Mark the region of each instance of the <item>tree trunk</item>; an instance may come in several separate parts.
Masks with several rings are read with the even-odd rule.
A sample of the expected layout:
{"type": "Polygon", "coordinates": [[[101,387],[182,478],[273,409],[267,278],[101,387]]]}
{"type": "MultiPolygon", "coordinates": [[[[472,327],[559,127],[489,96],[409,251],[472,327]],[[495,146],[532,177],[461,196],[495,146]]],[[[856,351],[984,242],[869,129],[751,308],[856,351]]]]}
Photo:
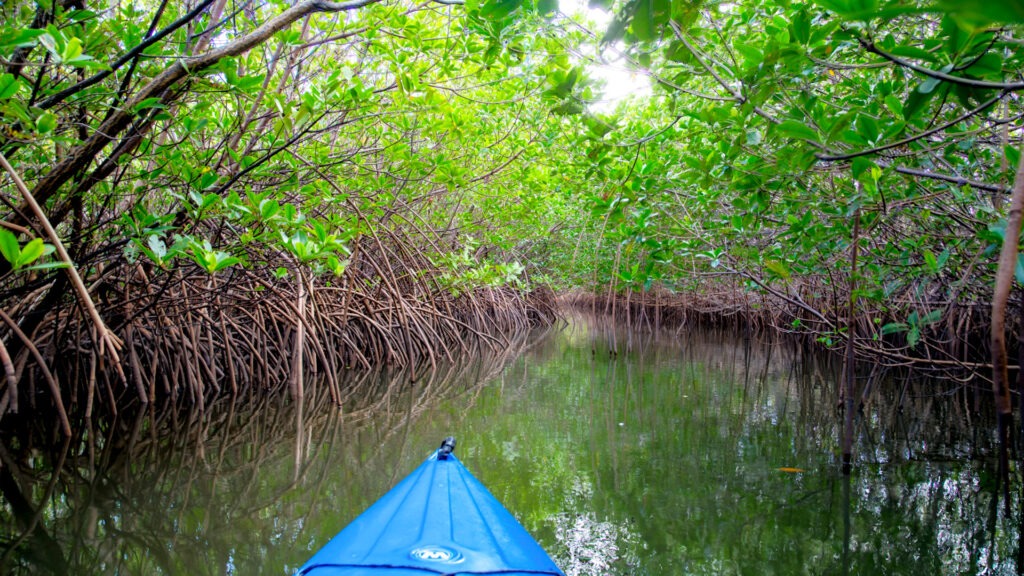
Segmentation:
{"type": "Polygon", "coordinates": [[[999,257],[992,303],[991,338],[993,373],[993,389],[1000,445],[999,466],[999,478],[1008,500],[1008,451],[1009,431],[1012,426],[1012,405],[1009,392],[1008,361],[1005,330],[1006,310],[1010,293],[1013,286],[1022,218],[1024,211],[1024,156],[1022,156],[1015,178],[1006,225],[1004,239],[999,257]]]}

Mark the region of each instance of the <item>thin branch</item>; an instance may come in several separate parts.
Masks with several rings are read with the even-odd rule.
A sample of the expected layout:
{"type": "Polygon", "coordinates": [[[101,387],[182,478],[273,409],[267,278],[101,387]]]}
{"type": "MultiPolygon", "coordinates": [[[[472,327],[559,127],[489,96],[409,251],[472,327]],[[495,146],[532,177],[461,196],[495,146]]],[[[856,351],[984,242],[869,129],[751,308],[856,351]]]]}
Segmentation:
{"type": "MultiPolygon", "coordinates": [[[[893,167],[896,172],[908,175],[943,181],[956,184],[961,186],[966,185],[976,189],[992,192],[1006,193],[1008,189],[998,185],[982,182],[961,177],[948,175],[917,169],[899,166],[893,167]]],[[[887,167],[884,163],[880,163],[883,167],[887,167]]]]}
{"type": "Polygon", "coordinates": [[[635,141],[621,144],[615,143],[611,144],[611,146],[618,147],[630,147],[640,145],[652,140],[663,133],[675,126],[683,116],[681,115],[676,115],[672,122],[662,128],[635,141]]]}
{"type": "MultiPolygon", "coordinates": [[[[675,22],[670,22],[670,26],[678,40],[691,52],[698,61],[713,77],[723,88],[739,101],[743,103],[747,103],[748,99],[736,89],[723,79],[706,60],[703,54],[696,49],[688,40],[679,27],[675,22]]],[[[775,124],[782,122],[758,106],[754,105],[752,110],[758,115],[775,124]]]]}
{"type": "Polygon", "coordinates": [[[68,97],[100,82],[112,74],[123,65],[129,62],[149,47],[158,42],[192,20],[216,0],[203,0],[197,7],[160,31],[142,42],[113,62],[109,64],[110,69],[102,71],[65,89],[50,96],[39,103],[39,108],[48,109],[61,102],[68,97]]]}
{"type": "Polygon", "coordinates": [[[932,78],[969,87],[1014,91],[1024,90],[1024,82],[1009,83],[984,81],[955,76],[927,68],[913,63],[881,50],[871,42],[859,37],[860,44],[868,51],[876,54],[900,66],[932,78]]]}
{"type": "Polygon", "coordinates": [[[71,436],[71,429],[66,410],[63,404],[58,383],[52,373],[46,365],[44,358],[37,348],[19,326],[13,320],[7,313],[0,309],[0,318],[10,327],[12,331],[24,344],[35,359],[51,391],[61,424],[62,433],[66,436],[71,436]]]}
{"type": "Polygon", "coordinates": [[[978,107],[951,121],[916,135],[891,143],[866,150],[844,154],[835,155],[816,153],[816,159],[824,161],[841,161],[872,154],[887,150],[905,145],[945,130],[984,111],[1002,99],[1008,93],[1004,90],[978,107]]]}
{"type": "Polygon", "coordinates": [[[331,2],[323,0],[306,0],[296,4],[265,22],[250,33],[211,51],[197,56],[179,60],[155,76],[144,86],[119,110],[98,126],[92,134],[80,145],[70,151],[62,161],[58,163],[37,182],[33,194],[39,202],[44,203],[65,183],[74,175],[90,163],[101,150],[130,125],[135,116],[133,110],[148,98],[159,96],[182,79],[214,65],[224,58],[240,55],[265,42],[274,34],[308,14],[319,12],[338,12],[358,9],[378,3],[382,0],[351,0],[344,2],[331,2]]]}
{"type": "Polygon", "coordinates": [[[99,352],[102,356],[106,350],[124,382],[125,378],[120,365],[120,361],[117,351],[123,344],[120,339],[109,330],[99,315],[95,305],[74,264],[59,237],[43,211],[21,178],[4,156],[0,153],[0,165],[11,177],[27,203],[36,217],[40,222],[54,246],[61,261],[66,264],[66,271],[73,286],[97,331],[97,339],[99,346],[99,352]]]}

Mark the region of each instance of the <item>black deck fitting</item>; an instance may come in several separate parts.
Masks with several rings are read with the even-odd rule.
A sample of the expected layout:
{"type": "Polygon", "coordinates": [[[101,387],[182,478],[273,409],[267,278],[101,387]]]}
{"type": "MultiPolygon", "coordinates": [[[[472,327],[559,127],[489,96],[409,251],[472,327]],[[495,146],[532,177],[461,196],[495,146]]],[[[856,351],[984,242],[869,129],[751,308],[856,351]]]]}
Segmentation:
{"type": "Polygon", "coordinates": [[[438,455],[438,460],[446,460],[449,454],[451,454],[455,448],[456,444],[455,438],[451,436],[445,438],[440,447],[438,455]]]}

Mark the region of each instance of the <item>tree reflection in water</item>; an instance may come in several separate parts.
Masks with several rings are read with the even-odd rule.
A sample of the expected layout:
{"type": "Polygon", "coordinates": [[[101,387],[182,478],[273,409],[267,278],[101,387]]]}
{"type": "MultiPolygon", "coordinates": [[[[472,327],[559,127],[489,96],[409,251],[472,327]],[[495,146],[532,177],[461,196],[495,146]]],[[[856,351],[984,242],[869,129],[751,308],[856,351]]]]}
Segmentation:
{"type": "Polygon", "coordinates": [[[616,326],[576,318],[568,329],[516,339],[508,352],[475,354],[472,359],[415,374],[348,374],[340,410],[314,385],[301,405],[270,396],[212,404],[204,414],[172,407],[101,422],[79,422],[77,436],[65,444],[47,422],[23,422],[18,435],[8,433],[0,445],[0,574],[288,574],[425,457],[446,434],[459,435],[459,457],[561,563],[569,575],[760,574],[904,574],[1017,573],[1020,503],[1006,516],[996,498],[992,422],[986,408],[987,392],[965,384],[873,374],[871,400],[855,421],[853,476],[841,476],[835,369],[830,360],[781,344],[716,330],[615,335],[616,326]],[[616,340],[630,347],[610,356],[604,343],[616,340]]]}

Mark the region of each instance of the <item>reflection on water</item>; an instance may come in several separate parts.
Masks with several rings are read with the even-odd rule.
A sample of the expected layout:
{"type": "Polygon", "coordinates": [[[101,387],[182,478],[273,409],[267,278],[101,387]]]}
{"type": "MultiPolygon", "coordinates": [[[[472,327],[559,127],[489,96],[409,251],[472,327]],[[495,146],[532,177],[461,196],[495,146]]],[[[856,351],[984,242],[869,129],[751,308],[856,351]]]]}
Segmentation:
{"type": "Polygon", "coordinates": [[[255,406],[223,400],[204,413],[169,409],[79,427],[79,435],[65,443],[48,423],[24,423],[33,433],[5,434],[0,450],[0,574],[288,574],[425,457],[449,433],[459,436],[459,457],[548,549],[570,575],[767,574],[904,574],[1017,573],[1019,504],[1008,517],[996,499],[991,420],[977,410],[989,397],[967,385],[929,381],[890,382],[873,376],[871,400],[857,421],[854,476],[840,476],[834,366],[783,346],[715,332],[618,335],[631,349],[617,356],[606,354],[610,331],[579,319],[564,330],[534,335],[505,354],[489,354],[427,374],[350,375],[345,384],[347,395],[340,410],[314,388],[300,405],[262,397],[255,406]]]}
{"type": "MultiPolygon", "coordinates": [[[[549,519],[553,524],[557,546],[551,551],[558,565],[564,567],[567,576],[602,576],[611,573],[621,554],[620,545],[631,546],[637,542],[636,535],[628,530],[628,526],[619,526],[612,522],[597,520],[595,513],[588,506],[593,494],[592,486],[581,477],[575,477],[573,489],[566,502],[566,508],[572,511],[552,515],[549,519]]],[[[635,559],[623,559],[623,563],[628,564],[635,563],[635,559]]]]}

